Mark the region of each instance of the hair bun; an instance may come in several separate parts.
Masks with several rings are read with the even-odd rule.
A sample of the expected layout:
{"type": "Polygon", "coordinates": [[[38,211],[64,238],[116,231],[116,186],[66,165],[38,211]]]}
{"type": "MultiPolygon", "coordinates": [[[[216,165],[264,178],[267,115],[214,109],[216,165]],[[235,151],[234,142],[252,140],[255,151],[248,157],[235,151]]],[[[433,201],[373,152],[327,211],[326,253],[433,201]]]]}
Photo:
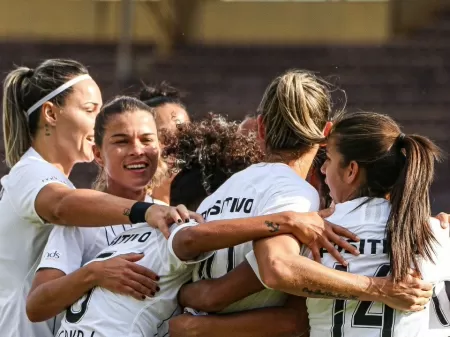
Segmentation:
{"type": "Polygon", "coordinates": [[[167,82],[163,82],[156,86],[150,86],[144,85],[139,94],[139,99],[142,101],[147,101],[155,98],[162,97],[166,97],[176,101],[180,100],[181,96],[179,90],[171,86],[167,82]]]}

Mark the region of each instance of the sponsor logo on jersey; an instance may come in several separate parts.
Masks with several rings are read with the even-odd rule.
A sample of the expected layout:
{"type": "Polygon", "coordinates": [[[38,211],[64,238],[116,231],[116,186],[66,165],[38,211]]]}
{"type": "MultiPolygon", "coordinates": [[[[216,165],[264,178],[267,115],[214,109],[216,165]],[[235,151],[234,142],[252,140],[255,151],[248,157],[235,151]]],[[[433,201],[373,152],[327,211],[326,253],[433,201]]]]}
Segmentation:
{"type": "MultiPolygon", "coordinates": [[[[361,254],[368,255],[387,254],[388,252],[387,248],[388,248],[386,239],[381,240],[373,239],[365,239],[361,238],[359,242],[355,242],[351,240],[347,240],[353,247],[358,249],[361,254]]],[[[343,252],[343,248],[336,245],[335,248],[341,253],[347,253],[351,254],[350,252],[346,251],[343,252]]],[[[321,248],[320,253],[321,257],[328,252],[325,248],[321,248]]]]}
{"type": "Polygon", "coordinates": [[[231,213],[237,213],[242,212],[250,215],[254,202],[254,198],[243,198],[227,197],[223,200],[217,200],[214,205],[201,214],[205,220],[209,216],[217,215],[227,211],[231,213]]]}
{"type": "Polygon", "coordinates": [[[58,252],[58,251],[54,250],[56,251],[51,252],[47,252],[46,255],[46,259],[51,259],[56,260],[60,258],[60,256],[58,252]]]}

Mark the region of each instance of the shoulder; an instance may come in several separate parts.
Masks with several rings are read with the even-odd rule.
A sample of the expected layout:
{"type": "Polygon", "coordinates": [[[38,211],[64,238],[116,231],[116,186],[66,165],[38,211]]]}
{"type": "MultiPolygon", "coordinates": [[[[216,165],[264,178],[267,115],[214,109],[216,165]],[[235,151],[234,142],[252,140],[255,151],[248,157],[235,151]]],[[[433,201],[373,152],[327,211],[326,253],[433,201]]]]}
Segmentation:
{"type": "Polygon", "coordinates": [[[58,169],[54,165],[34,157],[24,157],[14,166],[13,166],[9,174],[2,179],[2,184],[6,187],[13,184],[15,187],[31,184],[41,185],[56,182],[62,183],[73,187],[73,186],[69,179],[58,169]]]}

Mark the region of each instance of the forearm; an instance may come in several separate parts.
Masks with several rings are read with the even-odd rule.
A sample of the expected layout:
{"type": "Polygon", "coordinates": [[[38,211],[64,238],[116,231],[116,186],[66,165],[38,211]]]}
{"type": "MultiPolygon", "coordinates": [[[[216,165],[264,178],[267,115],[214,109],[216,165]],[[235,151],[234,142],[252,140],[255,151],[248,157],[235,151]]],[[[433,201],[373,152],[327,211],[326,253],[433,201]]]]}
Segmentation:
{"type": "Polygon", "coordinates": [[[381,293],[370,277],[348,273],[328,268],[303,256],[285,255],[274,258],[270,258],[265,262],[258,258],[258,263],[263,271],[261,273],[262,280],[268,287],[294,295],[308,297],[331,298],[352,299],[366,301],[371,301],[380,300],[381,293]]]}
{"type": "Polygon", "coordinates": [[[203,280],[185,285],[181,289],[179,295],[179,302],[182,307],[188,307],[207,312],[217,312],[221,311],[231,304],[259,291],[264,290],[263,286],[247,262],[245,261],[228,273],[221,277],[216,279],[203,280]]]}
{"type": "Polygon", "coordinates": [[[210,222],[186,228],[177,233],[173,240],[173,250],[178,257],[183,260],[190,260],[202,253],[235,246],[247,242],[281,234],[286,234],[291,232],[291,220],[287,212],[264,216],[240,219],[220,220],[210,222]]]}
{"type": "Polygon", "coordinates": [[[72,273],[44,283],[39,285],[30,292],[27,299],[26,309],[29,319],[34,322],[40,322],[51,318],[57,315],[74,303],[88,291],[96,286],[97,282],[95,274],[89,264],[72,273]]]}
{"type": "MultiPolygon", "coordinates": [[[[266,337],[293,337],[302,336],[303,330],[303,325],[298,323],[298,314],[295,310],[279,307],[275,308],[266,308],[232,314],[223,315],[194,316],[189,319],[190,323],[188,327],[185,331],[184,337],[246,337],[251,336],[266,337]]],[[[177,337],[182,335],[173,335],[171,332],[171,336],[177,337]]]]}
{"type": "Polygon", "coordinates": [[[90,227],[103,226],[117,224],[129,224],[130,220],[128,216],[128,212],[136,201],[118,197],[93,190],[85,189],[76,189],[71,191],[58,201],[54,208],[55,209],[53,223],[63,225],[70,225],[82,227],[90,227]]]}

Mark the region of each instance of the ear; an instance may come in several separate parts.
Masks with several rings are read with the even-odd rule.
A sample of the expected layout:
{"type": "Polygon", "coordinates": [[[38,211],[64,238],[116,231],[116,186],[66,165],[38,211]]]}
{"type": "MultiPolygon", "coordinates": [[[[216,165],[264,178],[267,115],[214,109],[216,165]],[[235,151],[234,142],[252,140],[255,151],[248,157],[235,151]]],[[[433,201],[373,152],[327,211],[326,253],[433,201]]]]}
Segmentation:
{"type": "Polygon", "coordinates": [[[344,178],[346,183],[349,184],[351,184],[357,181],[360,170],[358,163],[355,161],[351,161],[345,170],[346,170],[344,178]]]}
{"type": "Polygon", "coordinates": [[[58,107],[54,104],[50,102],[46,102],[42,105],[41,109],[45,123],[53,127],[56,126],[57,118],[57,113],[58,107]]]}
{"type": "Polygon", "coordinates": [[[263,122],[262,115],[258,115],[257,118],[257,125],[258,139],[264,141],[265,139],[265,127],[263,122]]]}
{"type": "MultiPolygon", "coordinates": [[[[333,125],[333,123],[329,121],[327,121],[325,126],[323,130],[323,135],[326,137],[328,137],[330,133],[331,129],[333,125]]],[[[322,144],[320,144],[320,147],[325,147],[326,145],[326,143],[322,144]]]]}
{"type": "Polygon", "coordinates": [[[104,165],[103,159],[102,158],[100,149],[96,146],[98,145],[93,145],[93,149],[94,159],[99,166],[103,167],[104,165]]]}
{"type": "Polygon", "coordinates": [[[333,125],[334,124],[330,121],[329,121],[327,122],[326,123],[326,124],[324,128],[323,133],[325,137],[328,137],[330,132],[333,125]]]}

